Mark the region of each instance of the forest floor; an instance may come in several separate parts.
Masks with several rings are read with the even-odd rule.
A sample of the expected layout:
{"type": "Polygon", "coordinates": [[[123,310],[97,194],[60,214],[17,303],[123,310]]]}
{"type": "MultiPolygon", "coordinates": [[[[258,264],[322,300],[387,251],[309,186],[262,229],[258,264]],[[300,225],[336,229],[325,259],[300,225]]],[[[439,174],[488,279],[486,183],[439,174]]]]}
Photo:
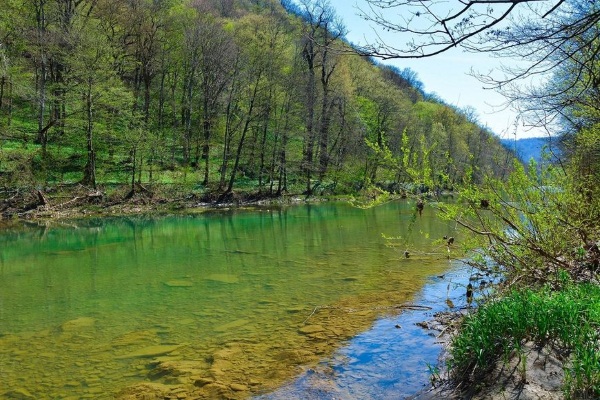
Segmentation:
{"type": "Polygon", "coordinates": [[[556,400],[565,398],[562,388],[564,377],[564,366],[567,361],[566,356],[550,346],[540,347],[531,342],[524,344],[521,355],[513,354],[506,360],[499,360],[484,380],[475,385],[467,386],[463,383],[452,381],[443,367],[446,359],[452,338],[458,331],[462,316],[461,311],[436,314],[433,320],[423,323],[430,329],[441,332],[439,339],[444,345],[445,349],[440,356],[439,363],[441,370],[432,382],[434,384],[409,400],[437,400],[441,399],[456,400],[462,399],[483,400],[556,400]]]}

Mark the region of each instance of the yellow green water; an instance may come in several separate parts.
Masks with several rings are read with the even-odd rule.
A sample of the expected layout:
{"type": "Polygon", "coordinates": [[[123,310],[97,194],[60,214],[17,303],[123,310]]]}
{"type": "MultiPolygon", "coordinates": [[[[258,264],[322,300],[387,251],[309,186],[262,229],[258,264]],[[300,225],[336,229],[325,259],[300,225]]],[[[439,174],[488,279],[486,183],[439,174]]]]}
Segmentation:
{"type": "Polygon", "coordinates": [[[0,233],[0,396],[43,399],[90,398],[153,398],[151,392],[166,391],[175,398],[244,398],[276,387],[332,352],[350,338],[368,328],[377,317],[406,302],[420,289],[426,278],[449,268],[444,249],[433,240],[452,233],[451,228],[426,209],[422,217],[415,216],[413,202],[397,202],[366,210],[335,204],[151,218],[131,217],[79,221],[64,227],[32,227],[0,233]],[[391,248],[382,235],[404,237],[391,248]],[[139,387],[138,382],[161,383],[155,387],[139,387]],[[404,249],[411,249],[411,258],[404,258],[404,249]]]}

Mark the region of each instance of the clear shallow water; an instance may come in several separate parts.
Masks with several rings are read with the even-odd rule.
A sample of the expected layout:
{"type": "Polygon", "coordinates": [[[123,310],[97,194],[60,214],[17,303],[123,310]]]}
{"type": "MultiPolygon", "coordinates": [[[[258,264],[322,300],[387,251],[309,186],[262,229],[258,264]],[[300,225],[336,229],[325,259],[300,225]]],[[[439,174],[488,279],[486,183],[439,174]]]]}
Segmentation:
{"type": "Polygon", "coordinates": [[[378,319],[371,328],[353,338],[330,358],[322,361],[317,367],[310,369],[294,381],[271,393],[256,398],[256,400],[310,399],[319,400],[348,399],[385,399],[394,400],[410,398],[426,388],[431,374],[430,368],[436,368],[442,347],[436,336],[439,332],[426,330],[416,324],[425,321],[432,320],[434,313],[451,310],[446,302],[449,298],[454,309],[466,306],[465,288],[469,281],[468,267],[455,266],[442,276],[431,277],[423,288],[414,298],[415,304],[428,305],[431,310],[407,310],[397,315],[385,316],[378,319]]]}
{"type": "Polygon", "coordinates": [[[75,222],[70,226],[50,228],[34,227],[0,234],[0,393],[25,392],[36,398],[113,398],[121,389],[140,381],[153,381],[184,386],[202,380],[207,387],[192,386],[195,394],[210,397],[216,393],[239,399],[274,387],[295,376],[305,366],[317,363],[351,338],[367,329],[389,306],[411,300],[428,278],[449,268],[444,251],[432,240],[454,232],[427,209],[421,218],[414,215],[414,203],[400,202],[365,210],[335,204],[300,206],[276,210],[242,211],[156,218],[116,218],[75,222]],[[390,247],[382,236],[402,236],[398,247],[390,247]],[[406,260],[402,254],[408,247],[414,256],[406,260]],[[162,363],[172,363],[168,372],[162,363]]]}

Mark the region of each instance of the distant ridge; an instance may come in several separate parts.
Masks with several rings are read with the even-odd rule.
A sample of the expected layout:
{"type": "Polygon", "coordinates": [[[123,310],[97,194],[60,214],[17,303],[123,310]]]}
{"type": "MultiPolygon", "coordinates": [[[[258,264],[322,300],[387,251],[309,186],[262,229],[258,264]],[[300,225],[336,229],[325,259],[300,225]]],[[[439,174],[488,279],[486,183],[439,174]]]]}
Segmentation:
{"type": "Polygon", "coordinates": [[[525,138],[516,140],[512,139],[500,139],[503,146],[509,150],[514,151],[518,157],[522,162],[527,163],[533,158],[536,162],[540,163],[542,159],[542,155],[545,150],[551,149],[555,155],[559,155],[560,151],[558,147],[558,139],[550,137],[536,137],[532,138],[525,138]]]}

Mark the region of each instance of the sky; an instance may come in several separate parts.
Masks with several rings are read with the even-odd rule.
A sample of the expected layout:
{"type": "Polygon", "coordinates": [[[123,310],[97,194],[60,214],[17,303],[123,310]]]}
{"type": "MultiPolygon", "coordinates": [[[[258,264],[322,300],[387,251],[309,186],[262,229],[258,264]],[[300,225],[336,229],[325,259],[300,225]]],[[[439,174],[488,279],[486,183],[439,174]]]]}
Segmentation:
{"type": "MultiPolygon", "coordinates": [[[[500,61],[485,54],[466,53],[457,50],[450,53],[444,53],[437,56],[421,59],[388,60],[384,62],[394,65],[402,69],[408,67],[417,73],[419,80],[423,82],[425,91],[429,93],[435,93],[447,103],[460,108],[471,106],[477,111],[479,121],[481,125],[486,126],[501,138],[510,139],[519,138],[545,136],[541,131],[527,128],[518,122],[516,112],[503,106],[505,100],[503,96],[492,90],[482,88],[483,84],[468,73],[472,70],[485,73],[500,66],[500,61]]],[[[346,36],[347,40],[356,44],[363,44],[374,36],[372,24],[358,17],[357,6],[362,7],[366,4],[364,0],[329,0],[331,5],[335,8],[337,14],[343,21],[348,32],[346,36]]],[[[396,35],[393,40],[402,40],[396,35]]]]}

